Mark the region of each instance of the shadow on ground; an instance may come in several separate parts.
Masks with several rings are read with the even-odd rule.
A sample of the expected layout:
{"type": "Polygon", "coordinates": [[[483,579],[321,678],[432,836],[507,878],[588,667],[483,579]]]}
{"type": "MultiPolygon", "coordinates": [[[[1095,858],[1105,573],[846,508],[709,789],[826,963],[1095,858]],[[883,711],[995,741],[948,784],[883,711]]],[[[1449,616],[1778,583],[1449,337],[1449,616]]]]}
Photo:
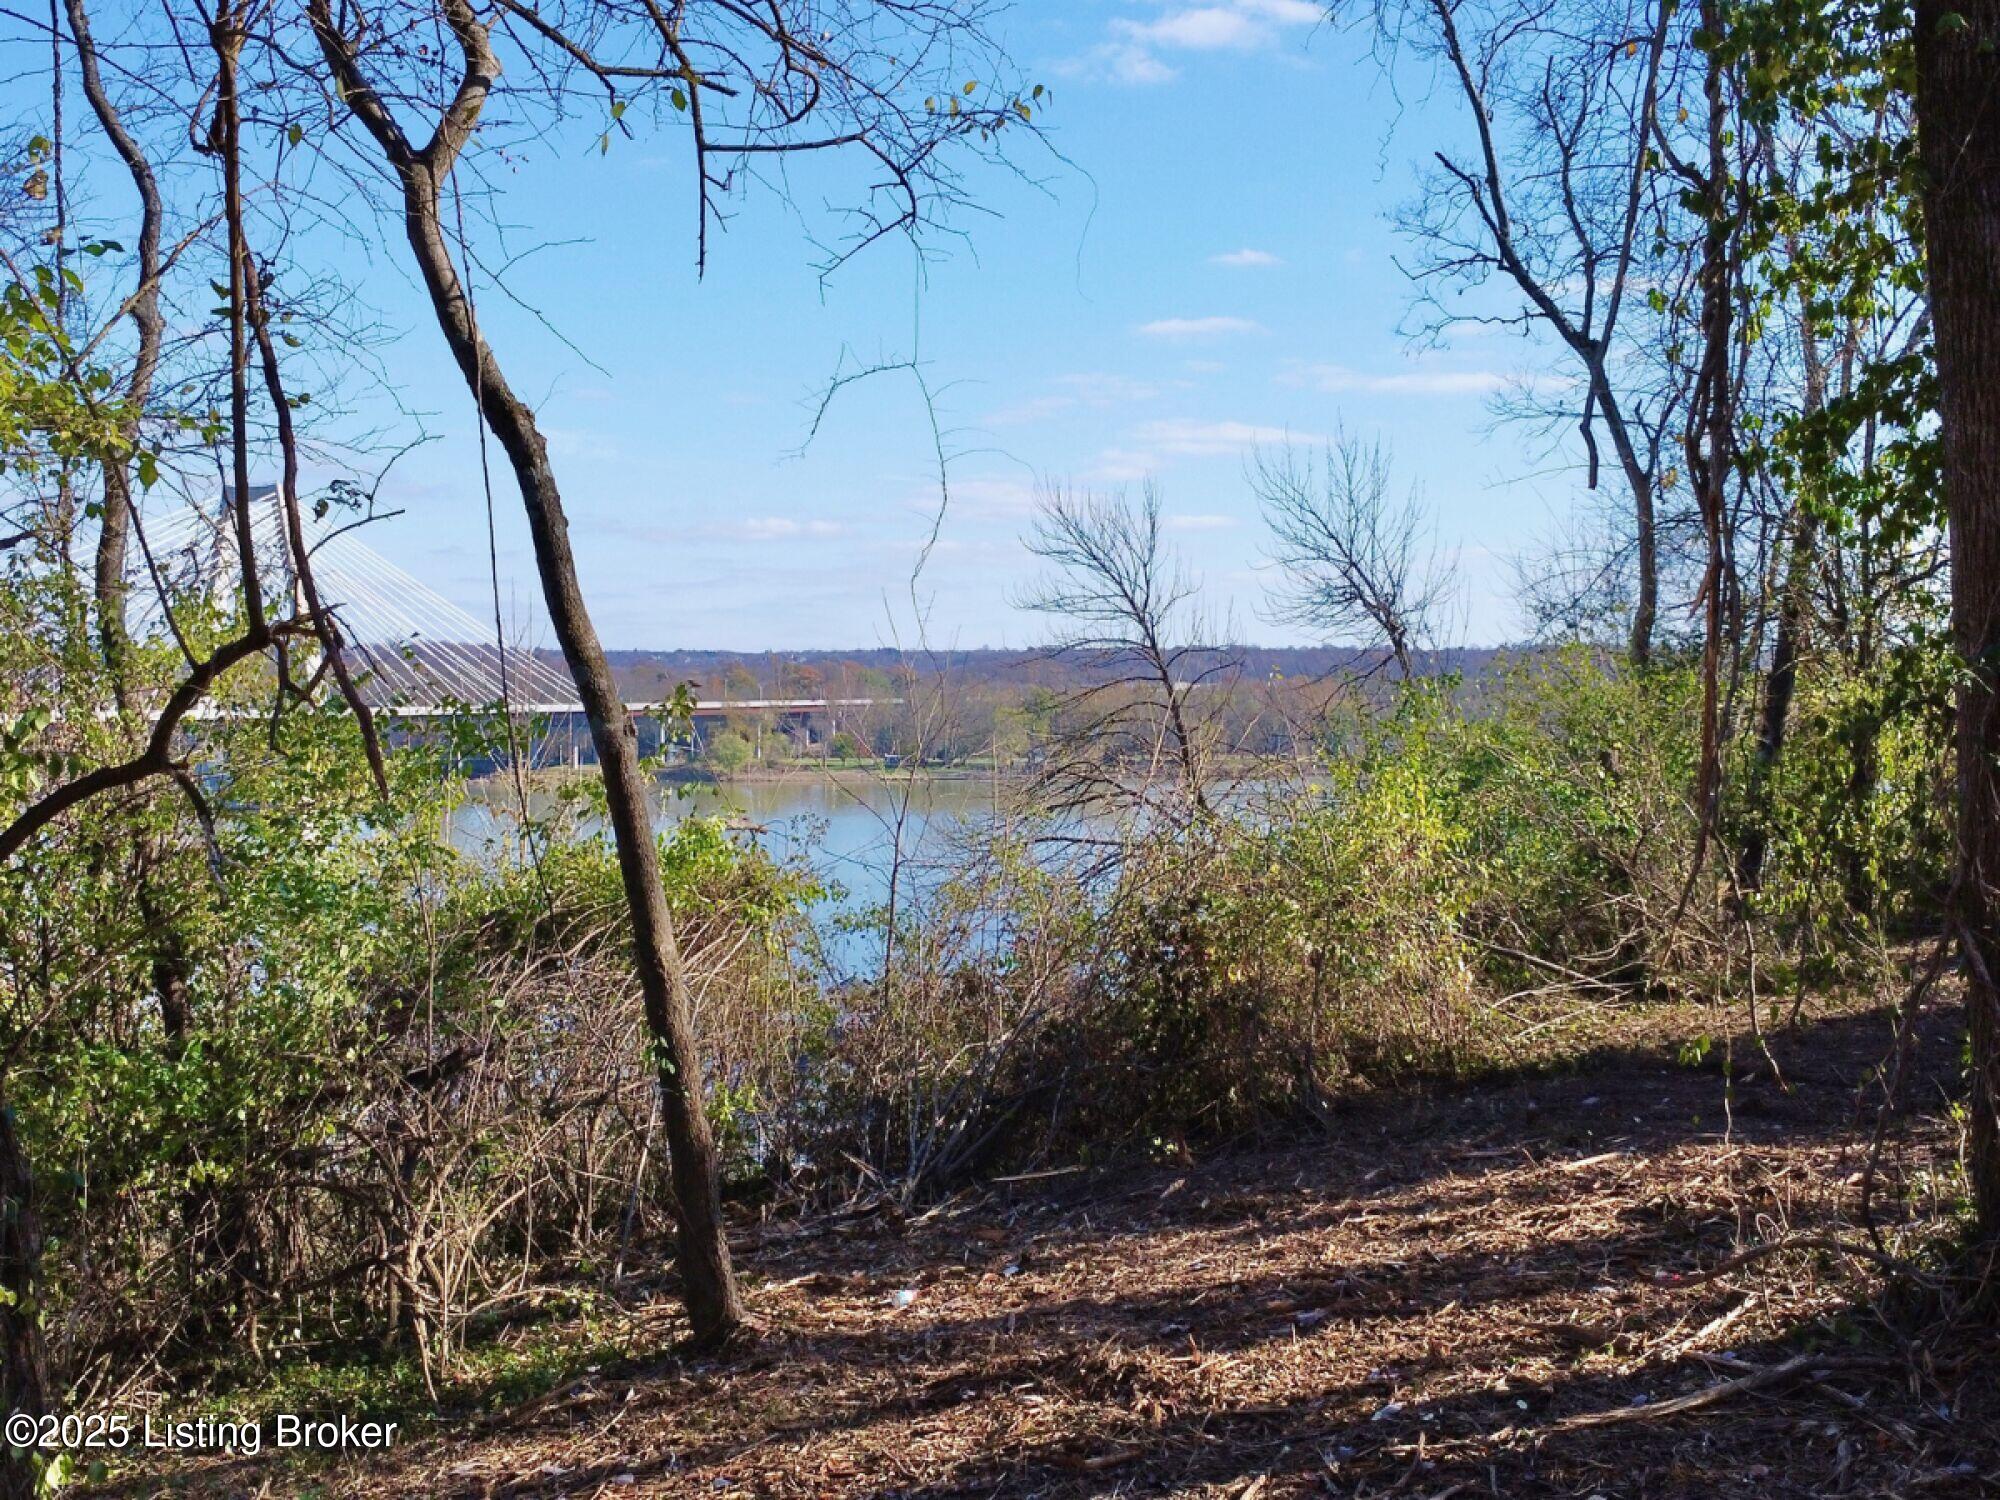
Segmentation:
{"type": "MultiPolygon", "coordinates": [[[[744,1260],[765,1339],[729,1366],[656,1359],[677,1328],[666,1307],[635,1313],[624,1341],[631,1354],[501,1418],[451,1425],[380,1458],[296,1468],[264,1460],[128,1478],[118,1488],[216,1494],[913,1496],[1146,1494],[1670,1497],[2000,1494],[2000,1364],[1990,1332],[1940,1332],[1932,1299],[1883,1296],[1872,1266],[1821,1249],[1789,1252],[1707,1281],[1695,1275],[1740,1248],[1798,1234],[1862,1238],[1851,1221],[1874,1118],[1866,1082],[1892,1038],[1888,1012],[1834,1015],[1771,1036],[1769,1056],[1738,1037],[1726,1085],[1716,1051],[1694,1068],[1656,1044],[1605,1049],[1560,1075],[1529,1074],[1440,1095],[1366,1099],[1343,1111],[1323,1137],[1236,1150],[1198,1166],[1148,1167],[992,1188],[903,1226],[880,1220],[766,1224],[744,1260]],[[1668,1402],[1714,1390],[1712,1405],[1678,1414],[1668,1402]]],[[[1941,1108],[1956,1078],[1958,1018],[1940,1009],[1922,1027],[1911,1092],[1877,1191],[1885,1234],[1936,1227],[1935,1183],[1949,1182],[1958,1142],[1941,1108]]]]}

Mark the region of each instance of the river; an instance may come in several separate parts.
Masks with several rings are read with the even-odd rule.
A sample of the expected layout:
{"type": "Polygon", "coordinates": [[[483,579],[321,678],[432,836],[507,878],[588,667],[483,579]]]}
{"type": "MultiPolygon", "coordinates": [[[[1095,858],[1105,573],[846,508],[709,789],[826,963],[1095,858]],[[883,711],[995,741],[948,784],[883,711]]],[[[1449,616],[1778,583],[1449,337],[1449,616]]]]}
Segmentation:
{"type": "MultiPolygon", "coordinates": [[[[926,862],[944,860],[953,835],[990,822],[1006,789],[985,777],[929,774],[909,778],[850,773],[802,774],[780,778],[656,786],[654,825],[662,831],[691,816],[721,816],[779,860],[803,860],[828,883],[830,894],[818,915],[828,918],[862,913],[884,902],[898,839],[906,867],[921,882],[926,862]]],[[[515,826],[513,785],[502,777],[473,783],[471,798],[452,815],[448,833],[454,846],[475,857],[494,858],[495,841],[506,838],[515,826]]],[[[831,956],[839,966],[865,965],[880,939],[862,931],[830,932],[831,956]]],[[[539,816],[548,809],[548,792],[531,793],[531,806],[539,816]]],[[[586,833],[602,831],[593,819],[580,829],[586,833]]]]}

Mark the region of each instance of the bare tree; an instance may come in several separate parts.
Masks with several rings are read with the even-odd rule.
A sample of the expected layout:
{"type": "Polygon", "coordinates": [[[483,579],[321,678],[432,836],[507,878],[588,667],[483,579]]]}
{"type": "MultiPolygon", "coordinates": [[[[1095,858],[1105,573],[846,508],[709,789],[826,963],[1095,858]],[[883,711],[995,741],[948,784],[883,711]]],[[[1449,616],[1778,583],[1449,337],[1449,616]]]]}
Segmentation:
{"type": "Polygon", "coordinates": [[[101,432],[90,448],[105,483],[104,514],[93,574],[99,641],[119,708],[132,710],[136,733],[127,755],[82,770],[62,763],[65,773],[38,791],[0,830],[0,863],[15,858],[44,830],[93,797],[168,778],[208,817],[182,734],[189,717],[238,670],[262,662],[275,668],[274,715],[315,698],[321,673],[299,682],[289,668],[295,646],[312,641],[357,721],[379,785],[386,785],[371,717],[345,664],[337,626],[320,601],[299,510],[297,437],[267,321],[264,285],[273,275],[253,254],[246,221],[239,77],[250,7],[222,5],[207,26],[217,71],[201,99],[214,102],[204,137],[219,169],[228,282],[222,311],[227,342],[228,419],[220,428],[232,484],[227,507],[235,550],[235,580],[243,618],[238,632],[202,649],[176,624],[174,601],[156,570],[153,577],[161,617],[183,662],[179,680],[149,705],[133,704],[126,675],[127,546],[134,522],[130,474],[158,365],[163,328],[158,304],[160,204],[152,169],[103,90],[87,15],[78,4],[70,9],[87,96],[132,177],[141,204],[138,283],[110,321],[131,316],[140,334],[122,400],[98,399],[96,372],[83,363],[109,330],[63,348],[65,377],[101,432]],[[261,348],[263,379],[275,420],[285,476],[275,495],[288,534],[287,567],[298,587],[269,594],[270,580],[254,539],[256,490],[250,483],[252,432],[250,349],[261,348]]]}
{"type": "MultiPolygon", "coordinates": [[[[1794,494],[1780,517],[1772,586],[1766,591],[1774,595],[1775,628],[1754,740],[1744,829],[1738,844],[1734,881],[1741,892],[1761,889],[1770,837],[1770,781],[1786,741],[1801,657],[1810,625],[1812,575],[1818,565],[1820,516],[1794,494]]],[[[1834,371],[1823,346],[1806,291],[1800,291],[1796,338],[1801,373],[1800,414],[1809,420],[1825,410],[1834,371]]],[[[1859,343],[1859,319],[1851,319],[1841,362],[1844,385],[1851,378],[1859,343]]],[[[1796,233],[1786,246],[1789,260],[1800,259],[1796,233]]],[[[1771,475],[1767,466],[1757,476],[1768,484],[1771,475]]]]}
{"type": "MultiPolygon", "coordinates": [[[[105,86],[85,0],[65,0],[84,93],[103,132],[127,170],[139,202],[139,230],[135,252],[135,286],[125,305],[137,333],[136,345],[124,391],[127,413],[123,435],[129,448],[136,449],[143,417],[160,363],[167,322],[160,306],[163,206],[154,165],[105,86]]],[[[101,650],[122,708],[127,688],[127,555],[130,541],[132,504],[130,454],[117,454],[103,464],[104,495],[96,551],[94,580],[101,650]]]]}
{"type": "MultiPolygon", "coordinates": [[[[1640,292],[1652,303],[1660,289],[1643,284],[1641,261],[1653,176],[1648,167],[1676,9],[1660,0],[1614,5],[1538,0],[1384,0],[1377,12],[1386,38],[1440,64],[1463,99],[1475,135],[1471,157],[1436,152],[1437,170],[1402,225],[1419,249],[1412,274],[1426,290],[1426,336],[1437,337],[1460,322],[1498,325],[1553,336],[1580,378],[1546,414],[1574,424],[1584,446],[1586,483],[1594,490],[1600,478],[1599,432],[1607,437],[1630,498],[1634,585],[1628,642],[1634,664],[1649,661],[1659,612],[1661,452],[1683,380],[1625,327],[1640,292]],[[1511,296],[1444,303],[1440,290],[1448,284],[1459,295],[1497,281],[1511,296]]],[[[1552,393],[1536,392],[1535,401],[1545,409],[1552,393]]]]}
{"type": "Polygon", "coordinates": [[[1331,640],[1386,652],[1404,681],[1416,676],[1416,653],[1433,640],[1439,613],[1448,605],[1457,585],[1454,564],[1440,552],[1417,487],[1395,498],[1392,455],[1380,440],[1368,441],[1343,432],[1336,435],[1319,464],[1290,450],[1256,456],[1250,476],[1272,535],[1272,557],[1286,577],[1275,603],[1278,618],[1331,640]]]}
{"type": "Polygon", "coordinates": [[[362,127],[378,167],[393,177],[406,236],[441,330],[485,422],[506,454],[523,497],[549,616],[585,709],[605,788],[634,935],[634,953],[661,1088],[686,1300],[696,1340],[713,1346],[744,1326],[720,1210],[715,1149],[705,1111],[688,982],[667,909],[635,735],[580,589],[562,496],[533,409],[514,389],[480,326],[445,227],[444,198],[478,140],[503,75],[502,44],[519,57],[530,84],[517,94],[566,119],[577,85],[601,94],[615,130],[635,100],[686,126],[696,167],[698,264],[735,172],[763,158],[850,150],[872,160],[880,175],[857,210],[859,227],[833,263],[887,233],[920,231],[958,193],[946,165],[952,144],[986,145],[1010,123],[1026,129],[1035,106],[1017,91],[962,80],[985,6],[978,0],[907,5],[896,0],[848,0],[832,7],[792,0],[750,7],[723,0],[661,7],[650,0],[573,0],[539,9],[508,0],[484,9],[467,0],[308,0],[311,29],[331,75],[330,102],[362,127]],[[429,45],[413,55],[405,36],[439,34],[447,65],[429,45]]]}
{"type": "Polygon", "coordinates": [[[465,0],[445,0],[443,11],[460,54],[457,83],[426,142],[414,143],[363,68],[365,21],[345,6],[339,18],[326,0],[312,0],[313,27],[345,107],[374,141],[402,187],[407,235],[442,330],[490,426],[513,466],[529,516],[538,567],[550,616],[585,710],[602,772],[633,929],[634,955],[656,1062],[677,1212],[679,1262],[695,1338],[712,1344],[733,1335],[744,1319],[722,1220],[715,1148],[705,1113],[688,982],[667,907],[636,736],[581,592],[560,493],[533,410],[514,393],[473,315],[443,230],[441,198],[447,179],[476,130],[501,68],[487,26],[465,0]]]}
{"type": "Polygon", "coordinates": [[[1058,717],[1060,727],[1041,780],[1054,810],[1072,812],[1122,805],[1166,813],[1179,822],[1211,815],[1212,719],[1190,700],[1231,671],[1231,665],[1206,634],[1195,606],[1196,584],[1163,542],[1160,492],[1149,482],[1135,503],[1125,492],[1097,493],[1055,489],[1044,496],[1027,548],[1050,565],[1052,571],[1018,599],[1019,606],[1057,618],[1064,626],[1049,651],[1078,661],[1096,680],[1069,698],[1058,717]]]}
{"type": "MultiPolygon", "coordinates": [[[[1700,153],[1683,157],[1657,119],[1653,120],[1655,142],[1701,224],[1695,297],[1697,346],[1680,446],[1700,517],[1706,559],[1694,605],[1703,615],[1701,746],[1696,788],[1697,838],[1687,883],[1691,894],[1714,833],[1722,787],[1721,667],[1727,614],[1734,615],[1725,598],[1737,580],[1729,563],[1733,534],[1730,500],[1736,479],[1737,404],[1740,394],[1741,350],[1735,316],[1741,278],[1744,205],[1740,191],[1742,146],[1734,130],[1727,64],[1716,46],[1705,51],[1700,84],[1700,112],[1682,111],[1698,121],[1700,153]]],[[[1721,24],[1711,0],[1701,0],[1694,10],[1700,25],[1719,36],[1721,24]]],[[[1729,632],[1731,639],[1741,641],[1741,628],[1729,632]]]]}
{"type": "MultiPolygon", "coordinates": [[[[71,0],[47,22],[58,91],[69,42],[95,120],[128,175],[139,204],[133,286],[97,325],[80,289],[49,299],[10,254],[0,253],[20,295],[39,308],[49,341],[36,361],[74,402],[72,452],[56,451],[57,528],[25,534],[50,574],[74,567],[67,520],[84,495],[78,480],[93,469],[103,485],[89,589],[102,678],[77,667],[90,692],[109,688],[103,714],[49,720],[40,733],[38,781],[0,829],[0,865],[20,860],[25,880],[35,879],[34,844],[63,818],[96,797],[169,786],[188,799],[214,853],[215,820],[193,766],[190,719],[210,698],[244,678],[272,683],[271,734],[289,709],[316,701],[322,675],[332,673],[358,720],[380,786],[383,769],[367,712],[346,669],[332,615],[319,599],[299,512],[298,441],[263,298],[276,273],[255,261],[246,224],[239,73],[245,9],[224,5],[207,28],[215,70],[191,112],[175,119],[176,134],[203,141],[220,187],[220,212],[200,212],[172,251],[163,249],[164,205],[153,163],[108,88],[84,0],[71,0]],[[161,296],[166,269],[219,226],[228,270],[219,323],[227,349],[228,420],[201,427],[202,456],[233,472],[224,524],[233,532],[234,556],[203,589],[194,613],[207,615],[225,583],[233,585],[237,616],[186,625],[180,597],[141,532],[134,483],[157,477],[160,431],[193,426],[164,420],[153,407],[169,327],[161,296]],[[263,381],[284,462],[284,482],[274,497],[289,536],[282,589],[257,548],[249,472],[253,434],[250,347],[261,347],[263,381]],[[135,538],[152,585],[155,624],[171,656],[143,674],[137,669],[127,620],[135,538]],[[308,681],[292,675],[292,651],[310,641],[325,653],[308,681]],[[129,319],[136,333],[122,377],[114,372],[116,330],[129,319]]],[[[50,1400],[41,1275],[42,1232],[35,1176],[6,1102],[19,1048],[47,1017],[10,1018],[0,1063],[0,1276],[7,1306],[0,1318],[0,1406],[34,1412],[50,1400]]],[[[158,921],[153,880],[161,841],[144,831],[135,840],[128,870],[137,904],[160,943],[152,967],[161,1024],[172,1046],[183,1038],[187,1017],[171,921],[158,921]]],[[[26,1444],[0,1457],[0,1495],[42,1493],[26,1444]]],[[[69,233],[59,184],[55,221],[30,237],[49,247],[59,287],[69,233]]],[[[197,328],[182,341],[198,352],[209,330],[197,328]]],[[[58,110],[53,126],[58,162],[64,126],[58,110]]],[[[202,389],[203,374],[191,371],[187,392],[202,389]]],[[[201,51],[183,51],[192,71],[201,51]]]]}

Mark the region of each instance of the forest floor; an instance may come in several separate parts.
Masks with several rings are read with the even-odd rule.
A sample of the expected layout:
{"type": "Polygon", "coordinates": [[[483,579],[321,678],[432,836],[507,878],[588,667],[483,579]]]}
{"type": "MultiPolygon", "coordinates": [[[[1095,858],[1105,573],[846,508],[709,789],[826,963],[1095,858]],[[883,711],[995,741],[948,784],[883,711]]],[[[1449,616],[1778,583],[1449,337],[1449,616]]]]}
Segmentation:
{"type": "MultiPolygon", "coordinates": [[[[1895,1016],[1883,1007],[1830,1007],[1770,1036],[1773,1064],[1739,1037],[1728,1090],[1714,1051],[1697,1067],[1679,1052],[1690,1016],[1639,1013],[1567,1068],[1418,1097],[1382,1094],[1347,1107],[1321,1136],[1202,1160],[993,1183],[907,1221],[884,1209],[746,1228],[740,1263],[762,1339],[727,1363],[663,1355],[682,1328],[671,1294],[570,1329],[572,1360],[539,1395],[422,1429],[383,1454],[314,1461],[263,1456],[122,1475],[113,1492],[345,1497],[1134,1495],[1500,1497],[1942,1496],[2000,1494],[2000,1351],[1989,1333],[1942,1329],[1926,1297],[1888,1295],[1876,1265],[1826,1248],[1788,1250],[1703,1278],[1738,1250],[1797,1235],[1868,1243],[1854,1222],[1875,1114],[1864,1084],[1889,1051],[1895,1016]]],[[[1910,1083],[1876,1194],[1882,1221],[1926,1222],[1926,1193],[1950,1190],[1959,1142],[1947,1105],[1959,1082],[1959,1014],[1941,1005],[1921,1024],[1910,1083]]]]}

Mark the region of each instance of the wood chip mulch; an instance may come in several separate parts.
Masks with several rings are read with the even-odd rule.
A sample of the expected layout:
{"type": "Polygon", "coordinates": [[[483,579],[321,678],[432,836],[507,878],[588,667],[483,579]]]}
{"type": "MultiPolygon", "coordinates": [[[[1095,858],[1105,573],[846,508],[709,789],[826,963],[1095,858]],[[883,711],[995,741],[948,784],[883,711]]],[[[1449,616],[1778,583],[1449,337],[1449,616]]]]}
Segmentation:
{"type": "MultiPolygon", "coordinates": [[[[991,1185],[906,1222],[887,1212],[761,1225],[741,1257],[761,1340],[727,1363],[668,1357],[678,1319],[668,1298],[631,1314],[629,1362],[606,1366],[506,1414],[442,1427],[382,1455],[305,1468],[265,1460],[159,1475],[178,1492],[346,1497],[1201,1495],[1205,1496],[1632,1497],[2000,1495],[2000,1339],[1965,1327],[1941,1330],[1923,1296],[1888,1297],[1879,1265],[1821,1246],[1759,1257],[1712,1279],[1695,1279],[1738,1251],[1792,1236],[1869,1243],[1853,1222],[1873,1122],[1856,1089],[1886,1050],[1893,1018],[1880,1009],[1809,1016],[1771,1039],[1779,1070],[1741,1044],[1729,1097],[1716,1067],[1684,1067],[1665,1041],[1608,1049],[1570,1074],[1493,1084],[1441,1098],[1383,1097],[1356,1105],[1314,1140],[1168,1165],[1060,1174],[991,1185]]],[[[1921,1226],[1960,1149],[1946,1104],[1957,1078],[1957,1014],[1943,1009],[1922,1030],[1914,1087],[1874,1197],[1885,1230],[1921,1226]]]]}

